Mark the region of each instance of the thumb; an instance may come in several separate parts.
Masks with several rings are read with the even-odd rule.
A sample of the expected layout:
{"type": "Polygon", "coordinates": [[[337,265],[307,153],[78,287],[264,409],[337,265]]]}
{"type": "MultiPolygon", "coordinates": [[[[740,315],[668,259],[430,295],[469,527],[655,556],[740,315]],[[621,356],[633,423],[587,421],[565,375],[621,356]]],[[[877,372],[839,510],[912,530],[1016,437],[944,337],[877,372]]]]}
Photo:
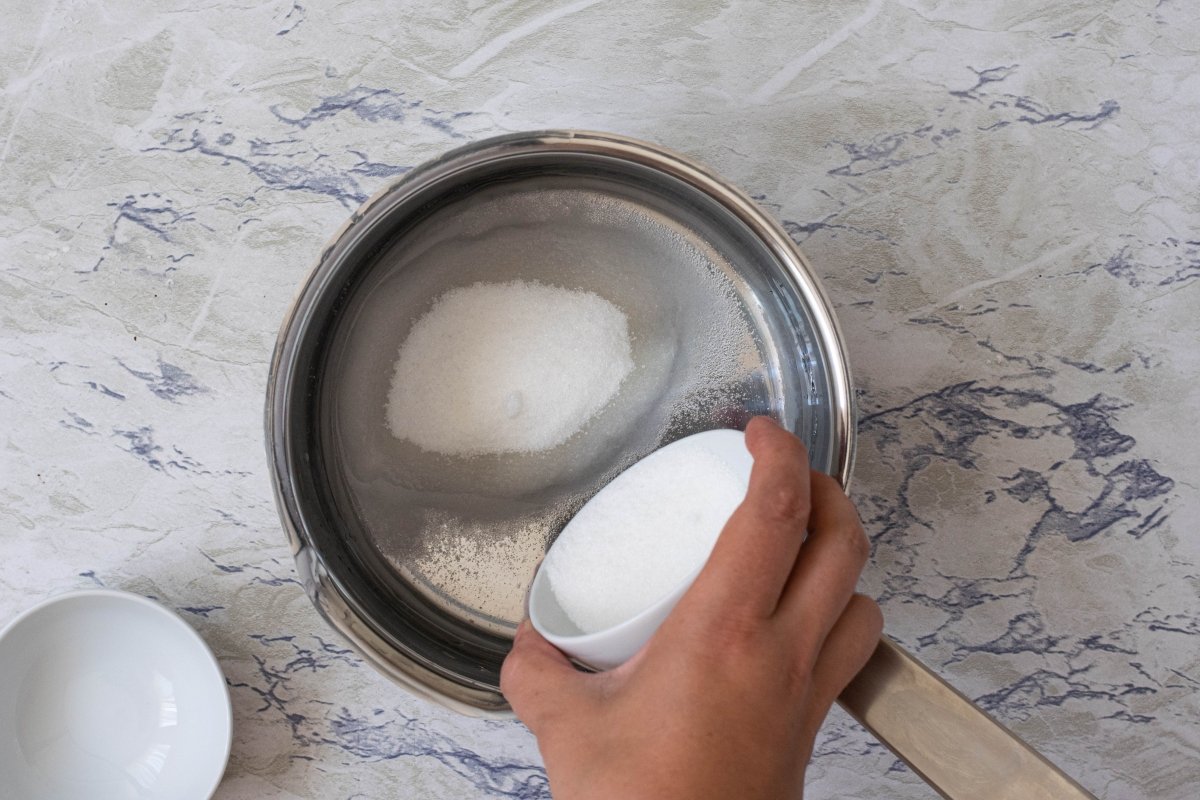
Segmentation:
{"type": "Polygon", "coordinates": [[[582,700],[586,675],[576,670],[567,657],[538,633],[526,618],[519,627],[511,650],[502,666],[500,680],[501,691],[520,720],[537,736],[550,717],[569,713],[582,700]]]}

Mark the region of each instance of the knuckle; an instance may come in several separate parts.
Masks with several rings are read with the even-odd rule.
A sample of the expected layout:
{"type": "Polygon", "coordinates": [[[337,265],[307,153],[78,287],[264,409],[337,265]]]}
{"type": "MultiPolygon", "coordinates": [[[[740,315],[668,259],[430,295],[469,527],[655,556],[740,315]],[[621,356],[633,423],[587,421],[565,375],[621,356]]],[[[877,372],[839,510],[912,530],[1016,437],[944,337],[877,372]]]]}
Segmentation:
{"type": "Polygon", "coordinates": [[[855,524],[849,532],[849,534],[846,538],[846,544],[852,556],[861,567],[867,563],[871,555],[871,544],[861,525],[855,524]]]}
{"type": "Polygon", "coordinates": [[[784,676],[788,687],[791,692],[805,692],[811,685],[817,658],[816,653],[808,650],[798,652],[788,663],[784,676]]]}
{"type": "Polygon", "coordinates": [[[821,649],[820,642],[812,640],[810,632],[793,629],[787,631],[786,640],[781,643],[778,663],[783,665],[782,675],[788,687],[796,691],[805,692],[812,683],[813,674],[820,656],[821,649]]]}
{"type": "Polygon", "coordinates": [[[760,515],[769,523],[790,525],[807,523],[811,508],[808,496],[798,486],[784,485],[773,488],[762,496],[759,508],[760,515]]]}
{"type": "Polygon", "coordinates": [[[756,647],[763,625],[762,619],[747,612],[731,611],[723,614],[710,625],[709,634],[713,644],[729,652],[739,652],[743,650],[753,651],[756,647]]]}
{"type": "Polygon", "coordinates": [[[883,616],[879,605],[871,598],[861,594],[854,594],[851,598],[850,602],[853,612],[860,617],[865,627],[876,637],[882,632],[883,624],[883,616]]]}
{"type": "Polygon", "coordinates": [[[814,483],[822,484],[824,488],[835,489],[840,492],[842,491],[840,483],[830,475],[819,471],[814,470],[810,472],[810,480],[814,483]]]}

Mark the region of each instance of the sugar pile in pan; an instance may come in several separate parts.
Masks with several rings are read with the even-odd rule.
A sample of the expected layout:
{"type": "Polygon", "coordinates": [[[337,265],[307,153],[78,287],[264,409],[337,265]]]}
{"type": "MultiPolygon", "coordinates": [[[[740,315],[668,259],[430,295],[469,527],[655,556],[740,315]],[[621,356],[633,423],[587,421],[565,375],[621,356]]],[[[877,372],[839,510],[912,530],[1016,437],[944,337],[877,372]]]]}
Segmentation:
{"type": "Polygon", "coordinates": [[[387,417],[392,433],[429,451],[450,455],[536,452],[550,449],[568,440],[611,400],[634,367],[627,318],[621,310],[596,294],[518,280],[504,283],[478,283],[446,292],[413,326],[402,346],[389,391],[387,417]]]}

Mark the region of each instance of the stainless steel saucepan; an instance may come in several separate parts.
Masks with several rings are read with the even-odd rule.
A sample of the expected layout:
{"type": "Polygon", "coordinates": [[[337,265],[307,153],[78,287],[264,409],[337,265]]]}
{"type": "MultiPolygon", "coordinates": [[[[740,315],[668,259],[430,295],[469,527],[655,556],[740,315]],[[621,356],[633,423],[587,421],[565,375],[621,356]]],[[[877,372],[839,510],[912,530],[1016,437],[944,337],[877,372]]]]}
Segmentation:
{"type": "MultiPolygon", "coordinates": [[[[848,365],[833,311],[809,265],[782,229],[744,194],[686,158],[644,143],[608,134],[549,131],[505,136],[469,145],[414,170],[364,204],[333,239],[307,278],[283,324],[271,366],[266,409],[267,442],[277,503],[306,589],[319,612],[377,669],[414,692],[470,715],[510,715],[498,687],[500,666],[523,613],[523,598],[535,566],[567,519],[617,472],[665,443],[704,429],[740,426],[754,414],[770,414],[806,441],[815,468],[849,482],[854,456],[854,405],[848,365]],[[399,348],[414,321],[450,288],[517,279],[596,293],[628,315],[637,366],[615,400],[566,443],[544,453],[463,458],[430,453],[390,433],[385,406],[399,348]]],[[[1088,793],[887,638],[841,699],[842,705],[947,798],[1085,798],[1088,793]]]]}

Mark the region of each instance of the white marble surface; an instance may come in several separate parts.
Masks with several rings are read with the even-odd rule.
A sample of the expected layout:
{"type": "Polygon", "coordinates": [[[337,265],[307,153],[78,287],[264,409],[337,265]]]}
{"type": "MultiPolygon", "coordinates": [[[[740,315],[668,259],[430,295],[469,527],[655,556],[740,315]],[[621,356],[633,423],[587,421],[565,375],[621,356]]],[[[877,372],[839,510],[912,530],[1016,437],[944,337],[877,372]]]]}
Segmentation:
{"type": "MultiPolygon", "coordinates": [[[[98,583],[152,595],[180,611],[213,646],[229,679],[236,717],[235,751],[218,799],[547,797],[534,742],[520,725],[462,719],[409,697],[376,675],[325,629],[297,584],[269,492],[260,416],[268,357],[284,309],[321,245],[361,199],[418,162],[476,137],[543,126],[606,129],[652,140],[695,156],[760,198],[802,245],[827,283],[849,340],[863,414],[855,491],[876,547],[863,587],[881,599],[889,631],[1102,797],[1191,800],[1200,781],[1200,536],[1196,409],[1200,408],[1200,53],[1200,8],[1184,0],[1085,2],[607,2],[295,3],[291,2],[5,2],[0,38],[0,621],[52,593],[98,583]]],[[[861,730],[835,714],[818,746],[808,796],[928,798],[933,793],[861,730]]]]}

